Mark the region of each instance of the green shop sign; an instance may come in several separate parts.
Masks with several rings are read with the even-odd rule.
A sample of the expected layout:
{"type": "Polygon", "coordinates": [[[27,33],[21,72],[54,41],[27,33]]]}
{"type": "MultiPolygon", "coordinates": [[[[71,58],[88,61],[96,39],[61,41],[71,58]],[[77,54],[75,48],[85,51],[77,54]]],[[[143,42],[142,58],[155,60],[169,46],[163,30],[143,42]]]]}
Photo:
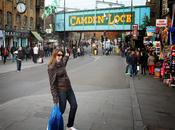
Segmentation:
{"type": "Polygon", "coordinates": [[[135,22],[134,18],[135,20],[135,13],[133,12],[131,16],[131,12],[125,12],[123,13],[113,13],[99,14],[81,15],[75,15],[69,16],[69,26],[83,26],[96,25],[94,24],[99,25],[111,25],[115,24],[120,25],[128,25],[135,22]]]}

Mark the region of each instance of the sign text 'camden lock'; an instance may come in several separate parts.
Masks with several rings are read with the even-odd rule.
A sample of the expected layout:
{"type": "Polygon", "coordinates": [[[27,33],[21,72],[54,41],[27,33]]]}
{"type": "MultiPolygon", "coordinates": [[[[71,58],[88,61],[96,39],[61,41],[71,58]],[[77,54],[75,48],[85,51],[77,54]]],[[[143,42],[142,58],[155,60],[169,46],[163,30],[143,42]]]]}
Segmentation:
{"type": "Polygon", "coordinates": [[[130,12],[126,12],[124,13],[111,13],[101,14],[93,15],[95,14],[85,15],[77,15],[77,16],[75,15],[69,16],[69,26],[80,26],[93,25],[97,24],[95,25],[111,25],[115,24],[119,25],[123,24],[127,25],[125,24],[131,24],[132,21],[133,23],[135,16],[134,18],[134,13],[132,13],[132,16],[130,12]]]}

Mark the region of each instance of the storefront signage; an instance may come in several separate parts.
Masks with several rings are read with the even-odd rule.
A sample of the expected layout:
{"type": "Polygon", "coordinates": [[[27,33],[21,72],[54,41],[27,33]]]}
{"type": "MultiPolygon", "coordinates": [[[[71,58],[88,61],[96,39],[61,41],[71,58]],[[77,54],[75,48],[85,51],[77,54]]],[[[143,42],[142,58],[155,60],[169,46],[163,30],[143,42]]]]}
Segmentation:
{"type": "Polygon", "coordinates": [[[156,19],[156,27],[166,27],[167,25],[167,19],[156,19]]]}
{"type": "Polygon", "coordinates": [[[95,14],[85,15],[77,15],[69,16],[69,24],[70,22],[69,26],[80,26],[85,25],[83,26],[90,25],[95,25],[93,24],[100,25],[105,25],[122,24],[131,24],[132,20],[132,16],[134,18],[134,12],[131,16],[131,13],[130,12],[126,12],[124,13],[117,13],[119,14],[111,13],[106,14],[108,15],[101,14],[97,14],[95,17],[95,14]]]}
{"type": "Polygon", "coordinates": [[[137,29],[142,30],[143,30],[144,21],[145,17],[151,18],[150,17],[150,7],[146,6],[137,6],[133,8],[132,13],[131,12],[131,8],[129,7],[121,7],[113,8],[99,9],[93,10],[95,9],[89,10],[74,11],[66,12],[65,15],[65,17],[62,11],[55,14],[55,31],[61,32],[65,30],[66,31],[99,31],[112,30],[110,31],[121,30],[130,31],[132,30],[132,26],[130,25],[134,25],[137,24],[139,28],[137,29]],[[64,24],[64,17],[66,22],[64,24]]]}
{"type": "Polygon", "coordinates": [[[5,35],[8,36],[14,36],[14,32],[5,32],[5,35]]]}
{"type": "Polygon", "coordinates": [[[153,36],[156,31],[156,27],[154,26],[147,26],[146,28],[147,36],[153,36]]]}

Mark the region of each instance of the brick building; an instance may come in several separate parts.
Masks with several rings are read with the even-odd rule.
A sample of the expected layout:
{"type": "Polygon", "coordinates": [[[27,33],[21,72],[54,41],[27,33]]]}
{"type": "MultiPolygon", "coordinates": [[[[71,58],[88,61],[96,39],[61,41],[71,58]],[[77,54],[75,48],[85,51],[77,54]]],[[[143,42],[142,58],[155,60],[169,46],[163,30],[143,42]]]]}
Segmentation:
{"type": "Polygon", "coordinates": [[[24,47],[33,43],[31,42],[41,41],[42,39],[38,33],[38,32],[42,31],[44,26],[43,21],[41,18],[44,8],[44,0],[0,0],[0,46],[3,45],[10,48],[12,46],[20,46],[24,47]],[[23,4],[18,4],[21,3],[23,4]]]}

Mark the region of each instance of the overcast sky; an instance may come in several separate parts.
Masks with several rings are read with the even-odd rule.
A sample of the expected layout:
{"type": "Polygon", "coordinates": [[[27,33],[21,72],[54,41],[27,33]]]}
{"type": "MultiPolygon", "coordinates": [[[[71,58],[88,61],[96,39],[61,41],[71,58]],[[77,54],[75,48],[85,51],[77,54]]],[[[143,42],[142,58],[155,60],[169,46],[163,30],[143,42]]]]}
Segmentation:
{"type": "MultiPolygon", "coordinates": [[[[95,7],[95,1],[97,0],[65,0],[66,2],[66,7],[72,8],[83,9],[94,9],[95,7]]],[[[147,0],[133,0],[133,5],[145,5],[146,1],[147,0]]],[[[123,4],[125,4],[125,6],[130,6],[131,4],[131,0],[118,0],[118,3],[123,4]]],[[[46,6],[51,4],[53,2],[50,2],[55,0],[45,0],[45,4],[46,6]]],[[[57,0],[61,7],[63,6],[63,4],[64,0],[57,0]]],[[[100,4],[99,3],[97,7],[99,8],[102,7],[105,7],[103,6],[105,5],[100,4]]],[[[105,0],[103,1],[116,2],[116,0],[115,0],[105,0]]],[[[111,7],[106,5],[105,6],[106,7],[111,7]]],[[[102,1],[104,0],[99,0],[102,1]]]]}

